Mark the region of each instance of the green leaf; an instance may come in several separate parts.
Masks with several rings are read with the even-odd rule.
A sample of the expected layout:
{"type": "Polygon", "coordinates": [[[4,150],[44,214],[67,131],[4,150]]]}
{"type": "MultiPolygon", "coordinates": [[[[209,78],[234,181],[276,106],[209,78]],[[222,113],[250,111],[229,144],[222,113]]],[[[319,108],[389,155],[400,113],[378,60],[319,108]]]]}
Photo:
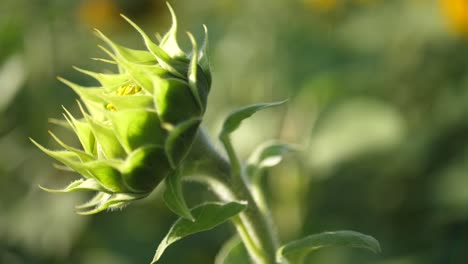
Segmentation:
{"type": "Polygon", "coordinates": [[[240,239],[235,235],[234,237],[227,241],[223,246],[216,257],[214,264],[251,264],[250,258],[246,249],[244,245],[240,239]]]}
{"type": "Polygon", "coordinates": [[[292,150],[294,150],[291,146],[277,142],[271,141],[273,142],[267,142],[263,144],[256,148],[248,160],[248,164],[252,164],[257,166],[259,168],[264,168],[276,166],[278,164],[282,161],[284,155],[292,150]]]}
{"type": "Polygon", "coordinates": [[[381,250],[379,242],[373,237],[353,231],[343,231],[323,232],[323,233],[311,235],[301,239],[290,242],[278,249],[277,254],[277,261],[281,263],[283,257],[296,259],[304,256],[310,252],[324,247],[339,246],[353,247],[366,249],[379,254],[381,250]]]}
{"type": "Polygon", "coordinates": [[[237,110],[229,114],[227,118],[225,119],[220,135],[221,138],[228,135],[237,129],[240,125],[242,121],[248,118],[258,111],[267,108],[271,107],[278,106],[286,102],[286,100],[284,101],[269,103],[264,103],[247,106],[237,110]]]}
{"type": "Polygon", "coordinates": [[[163,197],[166,204],[173,212],[180,216],[193,222],[196,219],[192,215],[188,207],[184,198],[182,190],[181,177],[181,173],[177,170],[172,173],[165,178],[166,188],[163,197]]]}
{"type": "Polygon", "coordinates": [[[191,214],[194,216],[195,220],[194,222],[181,218],[176,221],[157,248],[156,253],[151,263],[153,264],[157,262],[167,247],[168,247],[175,242],[189,235],[211,229],[223,223],[232,217],[238,214],[246,208],[246,203],[240,202],[230,202],[225,204],[217,203],[208,203],[198,206],[191,210],[191,214]]]}
{"type": "Polygon", "coordinates": [[[262,169],[275,166],[281,162],[285,154],[290,151],[294,150],[291,146],[273,141],[269,141],[271,142],[266,142],[257,147],[250,156],[247,162],[247,166],[248,174],[252,177],[257,177],[259,173],[262,169]]]}

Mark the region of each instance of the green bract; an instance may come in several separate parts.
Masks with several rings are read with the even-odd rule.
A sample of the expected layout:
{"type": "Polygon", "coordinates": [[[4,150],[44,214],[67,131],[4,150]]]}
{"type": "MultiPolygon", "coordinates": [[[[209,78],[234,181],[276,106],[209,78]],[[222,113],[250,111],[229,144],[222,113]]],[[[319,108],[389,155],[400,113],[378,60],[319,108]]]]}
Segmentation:
{"type": "Polygon", "coordinates": [[[42,189],[53,192],[98,191],[97,195],[89,202],[77,207],[80,214],[93,214],[109,208],[119,208],[131,201],[145,197],[166,177],[178,177],[178,171],[195,138],[204,113],[211,82],[211,76],[206,52],[207,34],[205,27],[205,40],[200,51],[192,35],[187,33],[193,47],[190,53],[183,52],[177,43],[177,20],[170,6],[173,23],[171,28],[158,44],[152,41],[145,32],[129,19],[123,16],[141,35],[146,46],[147,50],[137,50],[124,47],[115,43],[96,29],[97,35],[109,46],[110,50],[100,46],[109,56],[111,60],[103,60],[117,65],[118,72],[113,74],[97,73],[80,69],[77,70],[94,78],[101,84],[97,87],[83,87],[63,79],[58,78],[73,89],[80,97],[82,103],[78,102],[83,118],[75,118],[66,108],[64,115],[68,125],[74,131],[83,149],[74,148],[64,143],[51,132],[52,137],[62,146],[64,150],[50,150],[33,141],[40,149],[83,177],[61,190],[42,189]]]}

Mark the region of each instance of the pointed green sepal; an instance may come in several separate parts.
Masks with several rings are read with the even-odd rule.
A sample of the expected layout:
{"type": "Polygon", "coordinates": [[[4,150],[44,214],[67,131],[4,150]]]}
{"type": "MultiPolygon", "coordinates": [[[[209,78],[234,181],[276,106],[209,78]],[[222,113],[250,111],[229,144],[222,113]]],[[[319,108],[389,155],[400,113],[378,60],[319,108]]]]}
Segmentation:
{"type": "Polygon", "coordinates": [[[166,186],[163,197],[165,202],[169,209],[170,209],[179,216],[191,221],[195,221],[194,217],[192,216],[184,198],[182,190],[182,183],[181,179],[182,175],[178,169],[167,176],[165,180],[166,186]]]}
{"type": "Polygon", "coordinates": [[[106,63],[109,64],[115,65],[119,64],[114,60],[111,60],[102,58],[90,58],[93,60],[106,63]]]}
{"type": "Polygon", "coordinates": [[[207,81],[208,87],[210,87],[212,82],[211,68],[207,51],[208,49],[208,30],[206,26],[207,25],[203,25],[204,31],[204,41],[200,50],[199,58],[198,59],[198,63],[202,69],[205,77],[207,81]]]}
{"type": "Polygon", "coordinates": [[[80,174],[86,178],[90,178],[93,176],[84,168],[83,167],[82,162],[77,154],[73,152],[65,150],[58,150],[56,151],[50,150],[44,147],[32,139],[30,138],[31,141],[42,151],[51,157],[59,161],[65,165],[69,167],[80,174]]]}
{"type": "Polygon", "coordinates": [[[96,207],[99,203],[100,205],[101,201],[106,200],[112,195],[105,192],[99,192],[88,201],[83,204],[75,206],[75,209],[79,210],[83,210],[89,208],[96,207]]]}
{"type": "MultiPolygon", "coordinates": [[[[106,110],[105,106],[106,104],[105,100],[102,97],[104,91],[103,87],[84,87],[76,84],[60,77],[57,77],[60,81],[68,86],[73,90],[74,90],[77,95],[79,95],[82,101],[85,105],[87,109],[94,118],[101,120],[104,118],[104,113],[106,110]]],[[[78,103],[82,109],[82,107],[78,101],[78,103]]]]}
{"type": "Polygon", "coordinates": [[[178,125],[171,130],[167,139],[165,145],[166,152],[170,162],[172,168],[176,168],[183,160],[188,153],[190,149],[194,139],[198,131],[198,128],[201,122],[201,119],[190,119],[183,122],[178,125]]]}
{"type": "Polygon", "coordinates": [[[109,125],[105,125],[95,120],[91,117],[85,114],[85,117],[90,126],[94,136],[99,146],[98,153],[98,157],[103,154],[109,159],[118,158],[122,158],[125,156],[125,152],[115,134],[113,129],[109,125]]]}
{"type": "Polygon", "coordinates": [[[122,161],[100,160],[90,162],[86,163],[83,163],[83,167],[84,167],[90,172],[94,179],[95,179],[107,190],[114,192],[127,192],[129,191],[127,187],[124,183],[122,177],[122,172],[121,174],[120,169],[123,165],[122,161]]]}
{"type": "Polygon", "coordinates": [[[158,88],[154,92],[154,100],[158,114],[163,122],[175,125],[185,120],[195,117],[201,116],[202,112],[202,109],[197,102],[187,83],[179,79],[171,78],[160,78],[156,76],[153,78],[154,86],[158,88]]]}
{"type": "Polygon", "coordinates": [[[108,113],[108,117],[112,121],[113,131],[124,148],[128,153],[144,145],[156,145],[163,146],[166,137],[166,133],[162,128],[157,114],[154,110],[138,109],[131,109],[129,110],[117,111],[108,113]]]}
{"type": "Polygon", "coordinates": [[[172,20],[172,24],[170,29],[162,38],[160,42],[160,46],[163,50],[167,52],[167,54],[174,58],[177,57],[185,57],[185,54],[181,49],[178,44],[177,37],[177,26],[178,28],[177,18],[173,9],[169,2],[166,2],[170,12],[172,20]]]}
{"type": "Polygon", "coordinates": [[[96,104],[102,104],[102,106],[105,102],[102,98],[103,91],[104,91],[102,87],[87,87],[81,86],[65,79],[60,77],[57,77],[57,79],[71,88],[78,95],[79,95],[85,104],[88,102],[93,102],[96,104]]]}
{"type": "Polygon", "coordinates": [[[63,108],[65,112],[64,116],[65,118],[72,128],[77,136],[80,142],[86,153],[89,153],[95,155],[97,154],[96,149],[96,143],[95,138],[90,125],[87,122],[79,121],[73,117],[69,111],[64,107],[63,108]]]}
{"type": "Polygon", "coordinates": [[[121,170],[123,179],[127,187],[131,189],[132,192],[150,192],[168,175],[171,169],[163,148],[159,146],[147,146],[138,149],[131,153],[127,158],[121,170]]]}
{"type": "Polygon", "coordinates": [[[122,59],[126,60],[126,61],[138,64],[147,64],[149,65],[154,64],[157,62],[154,56],[150,52],[143,50],[138,50],[127,48],[117,44],[111,40],[100,31],[97,29],[95,29],[96,35],[109,45],[117,56],[122,59]]]}
{"type": "Polygon", "coordinates": [[[79,191],[107,191],[94,179],[87,179],[85,180],[81,179],[73,182],[63,189],[51,189],[43,187],[44,186],[39,186],[42,190],[53,193],[65,193],[79,191]]]}
{"type": "Polygon", "coordinates": [[[130,76],[127,74],[110,74],[98,73],[82,69],[78,67],[74,66],[73,68],[78,71],[91,77],[97,80],[101,85],[105,87],[110,86],[117,86],[127,82],[130,80],[130,76]]]}
{"type": "Polygon", "coordinates": [[[183,78],[186,71],[187,66],[183,62],[176,59],[171,58],[169,54],[164,51],[161,47],[154,43],[144,31],[130,19],[123,15],[121,15],[129,24],[137,30],[143,39],[147,48],[156,58],[159,64],[170,72],[178,77],[183,78]]]}
{"type": "Polygon", "coordinates": [[[67,150],[72,152],[78,155],[81,161],[86,162],[92,160],[94,157],[91,155],[78,149],[77,149],[66,144],[57,137],[53,132],[49,131],[49,133],[54,140],[61,146],[67,150]]]}
{"type": "Polygon", "coordinates": [[[52,166],[57,169],[59,170],[71,172],[74,172],[73,169],[70,168],[70,167],[63,165],[55,163],[53,163],[52,166]]]}
{"type": "Polygon", "coordinates": [[[189,66],[188,75],[188,82],[196,101],[201,109],[203,113],[204,112],[206,105],[206,98],[205,94],[202,94],[203,90],[199,89],[198,77],[197,73],[198,63],[198,49],[197,44],[194,37],[193,36],[190,32],[186,32],[191,42],[192,46],[192,52],[189,66]]]}
{"type": "Polygon", "coordinates": [[[95,207],[94,209],[90,210],[78,210],[77,213],[81,215],[89,215],[98,213],[103,211],[107,209],[111,210],[120,209],[124,207],[130,202],[139,199],[141,199],[147,196],[147,194],[141,194],[137,195],[137,194],[118,193],[110,196],[104,196],[100,201],[95,207]]]}
{"type": "MultiPolygon", "coordinates": [[[[152,82],[149,76],[151,76],[150,72],[147,71],[143,65],[140,65],[132,63],[117,57],[111,52],[105,48],[101,46],[97,46],[100,48],[112,58],[118,62],[119,66],[125,70],[139,86],[150,92],[154,91],[153,90],[152,82]]],[[[154,66],[146,66],[149,67],[153,67],[154,69],[154,66]]]]}
{"type": "Polygon", "coordinates": [[[68,121],[66,120],[59,119],[53,118],[48,118],[48,122],[51,124],[59,126],[66,129],[72,129],[72,127],[68,121]]]}

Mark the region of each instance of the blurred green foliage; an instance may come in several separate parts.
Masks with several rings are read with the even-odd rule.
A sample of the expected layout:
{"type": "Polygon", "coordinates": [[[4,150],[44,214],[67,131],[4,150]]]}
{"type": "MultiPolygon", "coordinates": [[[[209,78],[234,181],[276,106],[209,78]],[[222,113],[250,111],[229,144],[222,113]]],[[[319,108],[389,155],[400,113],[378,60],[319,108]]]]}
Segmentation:
{"type": "MultiPolygon", "coordinates": [[[[468,42],[449,24],[451,12],[444,12],[438,0],[292,0],[217,0],[199,1],[171,0],[182,26],[201,37],[203,22],[209,27],[214,81],[205,125],[213,135],[219,131],[222,118],[230,110],[241,105],[291,98],[287,107],[260,113],[234,134],[235,144],[244,157],[263,140],[274,137],[299,146],[303,152],[291,156],[278,167],[269,171],[264,183],[283,241],[327,230],[352,229],[374,236],[381,242],[383,252],[379,257],[348,249],[328,249],[310,256],[310,263],[344,264],[351,263],[405,264],[434,263],[463,263],[468,257],[468,103],[468,42]]],[[[27,138],[32,137],[53,148],[47,133],[49,117],[60,118],[62,104],[73,110],[77,96],[54,78],[59,75],[79,83],[92,85],[92,81],[72,70],[72,65],[95,70],[106,70],[110,66],[88,59],[102,56],[91,33],[94,26],[130,46],[139,44],[139,36],[117,15],[124,12],[147,30],[163,32],[168,29],[170,18],[163,1],[84,0],[78,1],[45,0],[41,1],[1,0],[0,8],[0,263],[16,264],[27,263],[147,263],[175,217],[164,205],[158,190],[148,199],[135,203],[123,211],[84,217],[73,214],[73,205],[88,198],[80,195],[54,195],[39,191],[38,184],[53,187],[66,185],[72,177],[52,168],[51,160],[34,148],[27,138]]],[[[233,228],[227,226],[186,239],[168,250],[160,263],[212,263],[216,253],[233,232],[233,228]]],[[[188,185],[188,201],[195,202],[213,198],[202,186],[188,185]]]]}

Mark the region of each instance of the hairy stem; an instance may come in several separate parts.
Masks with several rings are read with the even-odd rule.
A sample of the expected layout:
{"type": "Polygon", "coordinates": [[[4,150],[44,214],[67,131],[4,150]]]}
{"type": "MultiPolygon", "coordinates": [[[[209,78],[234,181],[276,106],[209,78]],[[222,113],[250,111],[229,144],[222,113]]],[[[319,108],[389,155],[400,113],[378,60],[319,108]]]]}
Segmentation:
{"type": "MultiPolygon", "coordinates": [[[[278,246],[278,240],[272,224],[256,203],[249,186],[249,182],[243,174],[242,166],[236,157],[230,157],[234,164],[230,164],[225,157],[218,152],[213,146],[207,137],[204,131],[200,131],[186,160],[186,174],[192,174],[188,179],[202,182],[209,185],[215,194],[224,201],[243,200],[248,202],[248,206],[246,210],[237,216],[233,217],[232,221],[248,252],[254,264],[269,264],[276,263],[275,258],[275,253],[278,246]]],[[[233,155],[234,152],[228,150],[229,155],[233,155]]],[[[228,144],[227,148],[232,147],[228,144]]]]}

